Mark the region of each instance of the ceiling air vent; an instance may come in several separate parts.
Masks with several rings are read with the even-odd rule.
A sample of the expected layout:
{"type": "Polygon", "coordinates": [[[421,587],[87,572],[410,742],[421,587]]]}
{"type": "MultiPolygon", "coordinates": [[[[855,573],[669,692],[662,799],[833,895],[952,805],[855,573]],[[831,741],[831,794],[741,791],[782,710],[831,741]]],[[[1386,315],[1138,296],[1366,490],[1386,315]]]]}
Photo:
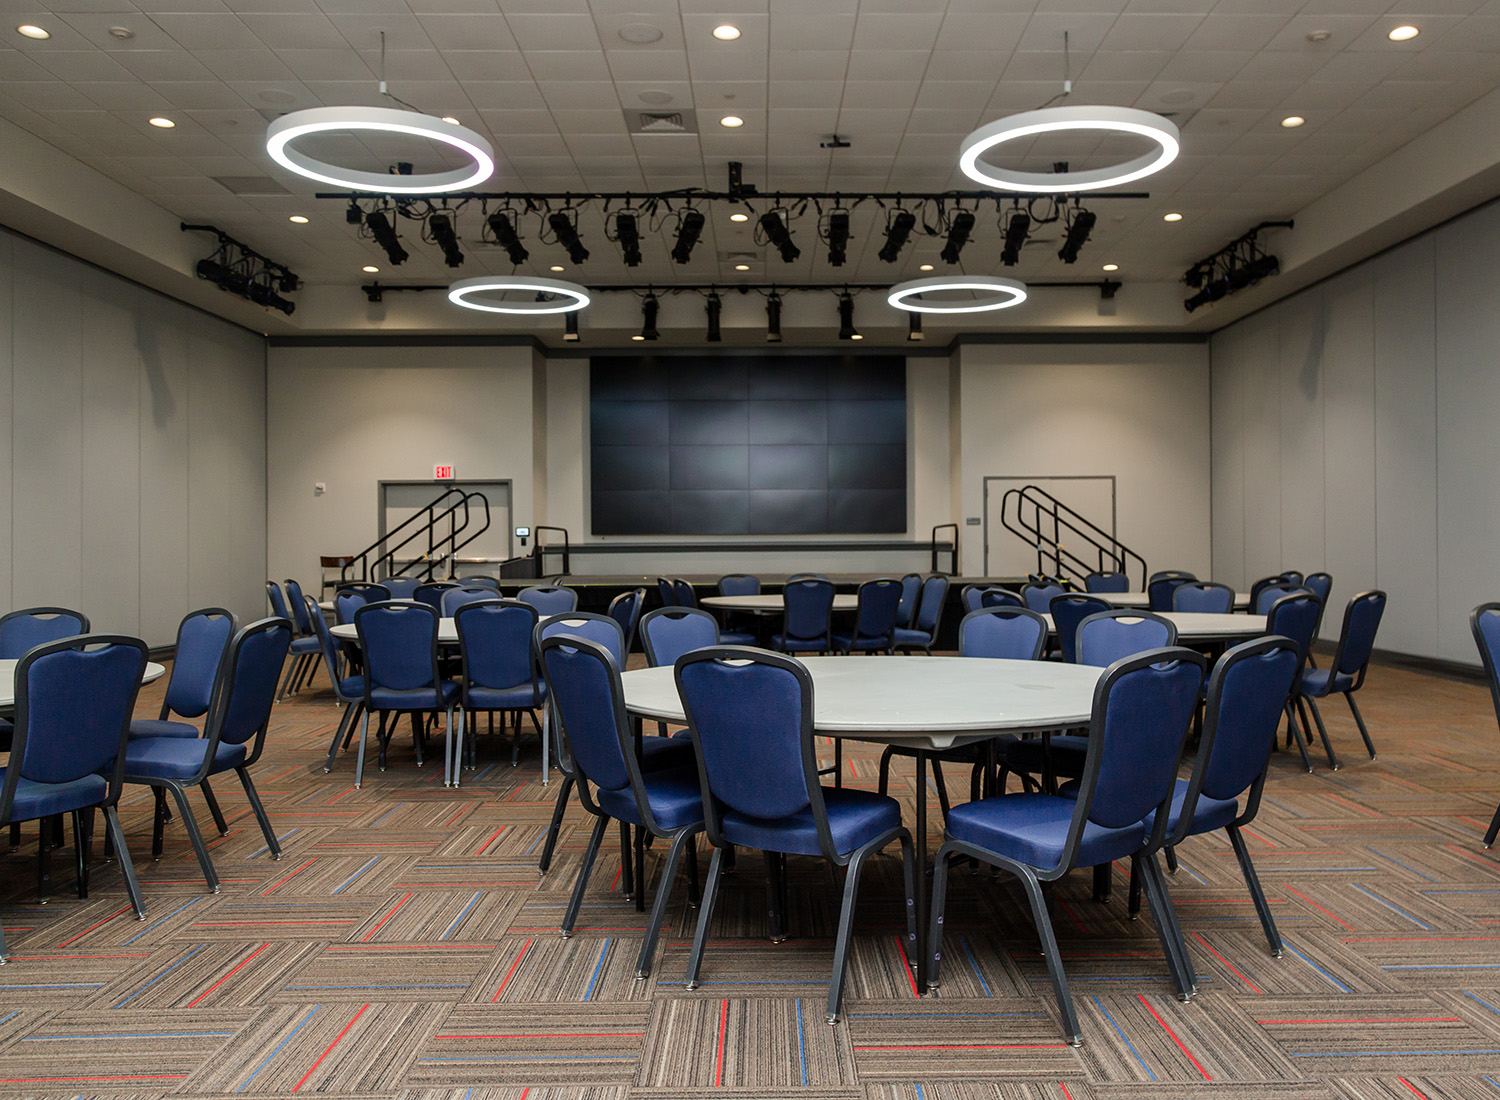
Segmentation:
{"type": "Polygon", "coordinates": [[[231,193],[242,196],[277,196],[291,194],[287,189],[269,176],[226,176],[228,177],[210,177],[231,193]]]}
{"type": "Polygon", "coordinates": [[[626,113],[627,125],[631,133],[644,134],[687,134],[696,133],[696,123],[694,117],[677,112],[646,112],[632,111],[626,113]]]}

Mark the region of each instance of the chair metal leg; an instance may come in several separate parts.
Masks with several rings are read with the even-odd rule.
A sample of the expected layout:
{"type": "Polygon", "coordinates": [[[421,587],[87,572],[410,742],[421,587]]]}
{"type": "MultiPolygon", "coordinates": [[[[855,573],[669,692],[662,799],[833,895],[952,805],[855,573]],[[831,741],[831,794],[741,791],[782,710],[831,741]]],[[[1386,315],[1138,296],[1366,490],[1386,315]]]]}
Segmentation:
{"type": "Polygon", "coordinates": [[[128,894],[138,920],[145,921],[145,908],[138,880],[119,820],[116,808],[108,805],[104,810],[107,836],[111,839],[122,873],[128,894]]]}
{"type": "Polygon", "coordinates": [[[1135,856],[1131,860],[1127,912],[1130,920],[1138,920],[1141,909],[1142,893],[1142,884],[1140,875],[1139,862],[1135,856]]]}
{"type": "Polygon", "coordinates": [[[636,912],[645,912],[645,898],[646,880],[645,857],[647,830],[643,827],[634,827],[635,873],[635,886],[634,897],[636,912]]]}
{"type": "Polygon", "coordinates": [[[21,826],[20,822],[12,822],[10,828],[10,848],[13,851],[19,848],[21,841],[21,826]]]}
{"type": "Polygon", "coordinates": [[[324,768],[325,774],[330,773],[341,741],[345,741],[348,735],[352,734],[352,720],[358,707],[357,703],[347,703],[345,707],[339,724],[335,732],[329,748],[324,768]]]}
{"type": "MultiPolygon", "coordinates": [[[[931,759],[932,774],[945,824],[951,807],[939,759],[934,755],[931,759]]],[[[924,792],[919,792],[917,797],[922,797],[924,792]]]]}
{"type": "Polygon", "coordinates": [[[355,735],[355,723],[364,712],[363,702],[361,701],[353,705],[354,715],[349,724],[345,732],[343,740],[343,747],[344,751],[348,751],[355,735]]]}
{"type": "Polygon", "coordinates": [[[1082,1045],[1082,1037],[1047,906],[1040,882],[1030,868],[1018,865],[1013,868],[1024,885],[1053,986],[1067,1042],[1074,1047],[1082,1045]]]}
{"type": "Polygon", "coordinates": [[[1485,834],[1483,847],[1487,849],[1491,848],[1497,835],[1500,834],[1500,807],[1498,807],[1485,834]]]}
{"type": "Polygon", "coordinates": [[[1305,697],[1306,705],[1311,711],[1315,722],[1332,770],[1338,770],[1340,765],[1335,754],[1324,723],[1321,717],[1320,709],[1314,699],[1310,697],[1298,696],[1296,701],[1300,710],[1305,697]]]}
{"type": "Polygon", "coordinates": [[[772,943],[784,943],[787,938],[787,919],[783,908],[784,888],[784,864],[779,853],[765,852],[764,856],[766,869],[770,939],[772,943]]]}
{"type": "Polygon", "coordinates": [[[450,709],[448,730],[444,746],[444,788],[458,786],[457,774],[462,767],[464,711],[458,710],[458,725],[455,729],[453,713],[450,709]]]}
{"type": "Polygon", "coordinates": [[[609,821],[607,817],[599,816],[591,835],[573,892],[560,929],[563,939],[571,936],[593,866],[602,841],[605,829],[609,821]]]}
{"type": "Polygon", "coordinates": [[[834,784],[835,788],[842,788],[843,784],[842,751],[842,738],[834,738],[834,784]]]}
{"type": "Polygon", "coordinates": [[[696,839],[687,846],[688,896],[688,903],[690,908],[697,908],[701,899],[696,839]]]}
{"type": "Polygon", "coordinates": [[[878,790],[881,795],[886,795],[888,791],[890,765],[894,752],[893,746],[887,746],[881,755],[879,767],[879,785],[878,790]]]}
{"type": "Polygon", "coordinates": [[[567,802],[575,780],[571,774],[564,774],[562,782],[539,862],[539,870],[545,874],[549,869],[567,806],[567,802]]]}
{"type": "Polygon", "coordinates": [[[1103,863],[1093,866],[1093,901],[1100,903],[1106,903],[1110,900],[1112,889],[1112,863],[1103,863]]]}
{"type": "Polygon", "coordinates": [[[1185,1002],[1196,992],[1196,984],[1189,955],[1170,898],[1165,879],[1152,853],[1139,859],[1142,879],[1158,936],[1180,999],[1185,1002]]]}
{"type": "Polygon", "coordinates": [[[417,767],[421,768],[425,766],[425,732],[424,728],[425,716],[414,710],[411,714],[411,722],[413,733],[414,745],[417,767]]]}
{"type": "Polygon", "coordinates": [[[874,849],[868,845],[855,852],[847,867],[839,924],[836,936],[833,966],[826,1012],[826,1021],[831,1025],[838,1021],[847,973],[847,958],[858,888],[864,864],[874,849]]]}
{"type": "Polygon", "coordinates": [[[262,830],[271,858],[278,861],[283,857],[277,837],[269,820],[257,791],[246,768],[242,766],[234,769],[244,788],[248,800],[262,830]]]}
{"type": "Polygon", "coordinates": [[[1175,875],[1179,869],[1179,862],[1176,854],[1175,847],[1167,846],[1164,850],[1168,873],[1175,875]]]}
{"type": "Polygon", "coordinates": [[[1307,750],[1307,744],[1302,730],[1298,725],[1292,702],[1289,698],[1284,706],[1284,711],[1287,717],[1289,734],[1294,737],[1307,772],[1310,773],[1314,770],[1307,750]]]}
{"type": "Polygon", "coordinates": [[[545,787],[550,782],[550,757],[551,753],[550,732],[550,708],[544,707],[540,726],[542,783],[545,787]]]}
{"type": "Polygon", "coordinates": [[[227,836],[229,830],[221,809],[206,779],[199,784],[199,785],[220,836],[227,836]]]}
{"type": "Polygon", "coordinates": [[[210,892],[216,894],[220,892],[220,884],[214,867],[187,799],[185,790],[177,783],[167,783],[166,787],[172,794],[176,802],[191,844],[198,859],[210,892]]]}
{"type": "Polygon", "coordinates": [[[292,674],[298,666],[300,658],[294,658],[287,662],[286,674],[276,698],[277,703],[282,702],[286,696],[290,688],[292,680],[292,674]]]}
{"type": "Polygon", "coordinates": [[[724,849],[714,848],[711,857],[707,881],[700,906],[698,920],[686,974],[686,987],[689,991],[698,989],[703,953],[712,917],[713,909],[723,871],[724,849]]]}
{"type": "Polygon", "coordinates": [[[692,827],[680,831],[674,838],[669,850],[653,904],[645,936],[637,962],[636,979],[641,980],[648,978],[668,900],[674,885],[677,871],[685,849],[692,849],[699,827],[692,827]]]}
{"type": "Polygon", "coordinates": [[[76,882],[77,896],[81,899],[87,899],[89,886],[89,870],[93,812],[93,807],[71,812],[74,835],[76,882]]]}
{"type": "Polygon", "coordinates": [[[1245,881],[1260,920],[1273,956],[1282,957],[1283,945],[1262,887],[1239,829],[1232,825],[1226,828],[1245,881]]]}
{"type": "Polygon", "coordinates": [[[635,882],[632,852],[632,839],[628,823],[622,821],[618,823],[620,836],[621,860],[621,873],[620,877],[622,896],[628,900],[633,899],[635,882]]]}
{"type": "Polygon", "coordinates": [[[164,847],[164,829],[167,818],[165,792],[162,787],[153,787],[154,803],[152,855],[154,861],[158,861],[162,858],[164,847]]]}
{"type": "Polygon", "coordinates": [[[361,788],[364,768],[370,716],[366,709],[361,718],[359,740],[357,749],[356,760],[355,789],[361,788]]]}
{"type": "Polygon", "coordinates": [[[1351,711],[1371,759],[1376,758],[1376,751],[1364,721],[1351,692],[1344,692],[1343,694],[1351,711]]]}

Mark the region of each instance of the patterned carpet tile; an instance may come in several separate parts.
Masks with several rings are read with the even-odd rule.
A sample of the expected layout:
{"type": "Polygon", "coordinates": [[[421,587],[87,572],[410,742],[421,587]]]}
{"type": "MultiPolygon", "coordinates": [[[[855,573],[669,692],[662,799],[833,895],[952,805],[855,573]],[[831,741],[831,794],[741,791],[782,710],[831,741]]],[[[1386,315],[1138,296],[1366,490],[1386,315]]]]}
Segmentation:
{"type": "Polygon", "coordinates": [[[453,1007],[432,1037],[424,1041],[406,1080],[415,1086],[440,1087],[447,1085],[625,1083],[636,1078],[651,1010],[648,1003],[600,1005],[581,1013],[572,1005],[463,1004],[453,1007]]]}
{"type": "Polygon", "coordinates": [[[669,998],[658,998],[650,1018],[638,1083],[645,1088],[709,1089],[734,1088],[768,1089],[807,1088],[816,1090],[854,1087],[856,1081],[850,1029],[829,1026],[825,1021],[826,997],[769,998],[755,997],[669,998]]]}

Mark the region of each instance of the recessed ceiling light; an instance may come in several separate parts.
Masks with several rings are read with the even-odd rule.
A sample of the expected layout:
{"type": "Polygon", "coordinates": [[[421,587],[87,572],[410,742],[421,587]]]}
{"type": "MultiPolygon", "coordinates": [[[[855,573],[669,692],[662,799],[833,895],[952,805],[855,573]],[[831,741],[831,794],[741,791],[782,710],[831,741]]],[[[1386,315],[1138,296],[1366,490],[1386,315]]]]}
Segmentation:
{"type": "Polygon", "coordinates": [[[619,37],[623,40],[635,44],[648,44],[661,40],[664,32],[657,26],[646,23],[631,23],[622,26],[618,32],[619,37]]]}
{"type": "Polygon", "coordinates": [[[308,224],[309,220],[306,216],[298,215],[291,215],[288,220],[296,224],[308,224]]]}
{"type": "Polygon", "coordinates": [[[934,265],[930,264],[923,264],[919,266],[919,270],[924,271],[930,271],[934,270],[934,265]]]}
{"type": "Polygon", "coordinates": [[[645,337],[640,334],[635,334],[630,337],[634,341],[644,341],[645,337]]]}
{"type": "Polygon", "coordinates": [[[45,40],[50,39],[51,34],[42,27],[30,24],[23,24],[17,27],[17,31],[22,35],[29,38],[37,40],[45,40]]]}
{"type": "Polygon", "coordinates": [[[740,223],[748,221],[749,216],[742,212],[737,212],[730,215],[730,219],[731,221],[740,223]]]}
{"type": "Polygon", "coordinates": [[[149,122],[152,126],[165,129],[175,127],[175,122],[168,118],[158,116],[150,118],[149,122]]]}
{"type": "Polygon", "coordinates": [[[1119,270],[1119,264],[1110,263],[1103,265],[1102,270],[1106,272],[1114,272],[1119,270]]]}
{"type": "Polygon", "coordinates": [[[741,37],[741,32],[737,27],[727,24],[716,27],[712,32],[714,37],[722,41],[732,41],[741,37]]]}
{"type": "Polygon", "coordinates": [[[1388,32],[1388,38],[1392,41],[1402,42],[1415,38],[1420,33],[1417,27],[1409,25],[1402,25],[1394,28],[1388,32]]]}
{"type": "Polygon", "coordinates": [[[451,116],[441,116],[441,121],[453,125],[460,125],[459,119],[451,116]]]}
{"type": "Polygon", "coordinates": [[[750,271],[750,265],[741,263],[734,266],[736,271],[750,271]]]}
{"type": "Polygon", "coordinates": [[[361,268],[363,272],[373,274],[378,273],[380,269],[376,266],[372,265],[365,265],[361,268]]]}
{"type": "Polygon", "coordinates": [[[1294,128],[1302,126],[1306,121],[1304,117],[1296,115],[1291,115],[1282,119],[1280,125],[1284,128],[1294,128]]]}
{"type": "Polygon", "coordinates": [[[1183,214],[1176,212],[1170,212],[1163,215],[1163,220],[1167,222],[1177,222],[1182,220],[1183,214]]]}
{"type": "Polygon", "coordinates": [[[107,29],[110,36],[120,40],[129,40],[135,38],[135,32],[127,27],[119,26],[113,26],[107,29]]]}
{"type": "Polygon", "coordinates": [[[551,265],[550,270],[554,272],[561,272],[565,270],[565,267],[562,265],[551,265]]]}
{"type": "Polygon", "coordinates": [[[856,340],[863,340],[863,335],[856,332],[849,339],[856,340]]]}
{"type": "Polygon", "coordinates": [[[743,125],[744,121],[741,117],[733,115],[727,115],[721,118],[720,123],[722,126],[730,128],[737,128],[743,125]]]}

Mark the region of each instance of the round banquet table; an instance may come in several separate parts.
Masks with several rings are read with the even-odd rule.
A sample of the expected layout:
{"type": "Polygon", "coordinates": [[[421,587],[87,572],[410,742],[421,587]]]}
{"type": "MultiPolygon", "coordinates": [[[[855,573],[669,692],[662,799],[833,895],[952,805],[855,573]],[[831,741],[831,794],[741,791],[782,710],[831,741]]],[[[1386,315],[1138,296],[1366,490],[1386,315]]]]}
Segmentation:
{"type": "MultiPolygon", "coordinates": [[[[813,680],[813,724],[816,734],[899,745],[912,749],[916,759],[916,818],[913,830],[917,883],[926,884],[927,861],[926,753],[981,741],[1003,732],[1036,732],[1088,725],[1100,668],[1059,663],[947,657],[868,656],[804,657],[803,662],[813,680]]],[[[684,713],[670,666],[625,672],[622,677],[626,710],[637,717],[683,723],[684,713]]],[[[925,897],[917,898],[918,945],[927,943],[928,902],[925,897]]],[[[925,991],[928,966],[924,950],[916,951],[917,987],[925,991]]]]}
{"type": "MultiPolygon", "coordinates": [[[[1149,595],[1145,592],[1130,591],[1132,592],[1079,592],[1100,599],[1116,608],[1149,608],[1150,602],[1149,595]]],[[[1238,609],[1248,608],[1249,603],[1249,592],[1236,592],[1233,606],[1238,609]]]]}
{"type": "MultiPolygon", "coordinates": [[[[765,593],[752,595],[710,596],[700,598],[698,602],[704,607],[761,614],[785,613],[785,597],[779,593],[765,593]]],[[[857,594],[834,594],[832,611],[853,611],[857,609],[857,594]]]]}
{"type": "MultiPolygon", "coordinates": [[[[1154,614],[1173,623],[1178,632],[1178,643],[1202,643],[1247,640],[1266,633],[1266,617],[1257,615],[1186,612],[1160,612],[1154,614]]],[[[1056,633],[1050,615],[1042,615],[1049,631],[1056,633]]]]}
{"type": "MultiPolygon", "coordinates": [[[[8,711],[14,707],[14,682],[17,659],[0,660],[0,710],[8,711]]],[[[162,664],[147,662],[142,678],[142,684],[149,684],[165,675],[166,669],[162,664]]]]}
{"type": "MultiPolygon", "coordinates": [[[[458,646],[459,640],[454,618],[440,618],[438,629],[438,643],[441,645],[458,646]]],[[[358,643],[359,639],[356,626],[351,623],[331,626],[328,631],[333,639],[358,643]]]]}

